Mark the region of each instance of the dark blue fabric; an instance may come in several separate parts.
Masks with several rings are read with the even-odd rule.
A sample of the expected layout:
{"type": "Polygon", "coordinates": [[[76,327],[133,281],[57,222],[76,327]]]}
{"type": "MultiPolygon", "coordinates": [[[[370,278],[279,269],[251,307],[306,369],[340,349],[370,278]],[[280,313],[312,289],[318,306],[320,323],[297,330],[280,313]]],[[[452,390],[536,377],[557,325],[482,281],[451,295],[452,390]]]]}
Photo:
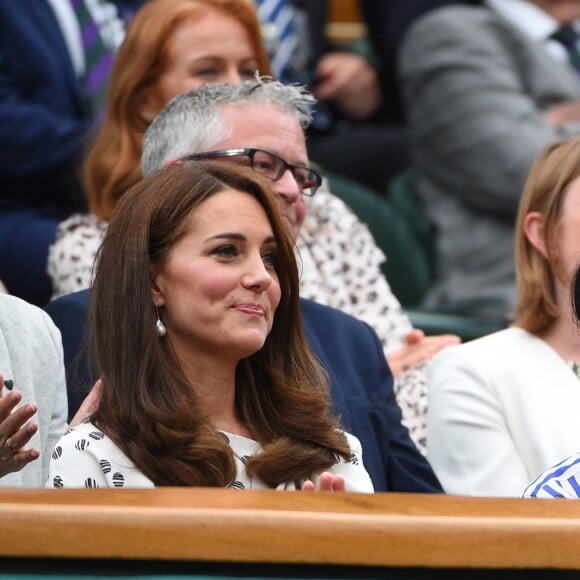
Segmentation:
{"type": "Polygon", "coordinates": [[[441,487],[428,462],[417,450],[406,429],[401,423],[401,412],[394,395],[392,374],[386,362],[380,340],[370,326],[335,309],[302,298],[301,305],[303,326],[311,348],[330,376],[332,400],[336,410],[341,416],[344,427],[360,439],[363,447],[363,460],[377,491],[424,492],[440,492],[441,487]]]}
{"type": "MultiPolygon", "coordinates": [[[[363,460],[377,491],[422,492],[441,492],[441,486],[426,459],[419,453],[401,422],[401,413],[395,399],[392,375],[384,357],[381,343],[375,333],[368,325],[334,309],[301,299],[302,320],[306,335],[312,350],[329,374],[333,406],[341,417],[345,428],[360,439],[363,449],[363,460]]],[[[90,359],[82,345],[90,291],[86,290],[62,297],[49,303],[45,308],[62,333],[69,394],[69,416],[73,415],[96,378],[98,372],[90,369],[90,359]]]]}
{"type": "MultiPolygon", "coordinates": [[[[411,23],[426,12],[448,4],[479,4],[482,0],[358,0],[358,5],[371,47],[378,64],[378,72],[382,83],[385,99],[380,119],[388,125],[405,125],[405,120],[399,95],[399,86],[396,63],[398,46],[411,23]]],[[[293,0],[293,5],[305,12],[309,26],[308,47],[311,51],[310,66],[315,67],[320,58],[326,53],[341,47],[329,44],[324,30],[328,23],[331,3],[327,0],[293,0]]],[[[310,72],[311,78],[314,72],[310,72]]]]}
{"type": "Polygon", "coordinates": [[[0,173],[3,185],[0,194],[1,207],[43,206],[49,203],[71,204],[74,194],[73,174],[81,157],[83,140],[90,122],[89,113],[84,107],[79,86],[64,39],[54,13],[46,0],[0,0],[0,152],[0,173]]]}
{"type": "Polygon", "coordinates": [[[49,300],[52,292],[50,279],[46,271],[48,247],[54,241],[59,220],[49,215],[44,215],[32,210],[20,210],[10,212],[0,211],[0,279],[6,286],[11,294],[15,295],[31,303],[42,306],[49,300]]]}
{"type": "MultiPolygon", "coordinates": [[[[86,144],[86,134],[91,122],[90,114],[83,101],[81,88],[75,74],[67,47],[54,13],[47,0],[0,0],[0,176],[2,184],[0,191],[0,209],[19,207],[44,206],[48,204],[74,204],[80,198],[76,171],[86,144]]],[[[133,9],[144,4],[145,0],[111,1],[121,9],[133,9]]]]}
{"type": "MultiPolygon", "coordinates": [[[[0,0],[0,183],[0,205],[5,233],[16,227],[36,232],[28,245],[26,239],[14,249],[14,238],[4,235],[0,243],[0,274],[11,292],[35,304],[43,305],[50,297],[45,268],[48,245],[54,240],[46,237],[55,224],[75,211],[84,209],[85,204],[78,177],[82,158],[87,145],[91,118],[83,100],[80,86],[75,74],[69,53],[53,10],[46,0],[0,0]],[[27,254],[34,250],[33,260],[27,260],[27,254]]],[[[122,9],[135,9],[146,0],[126,0],[116,3],[122,9]]]]}

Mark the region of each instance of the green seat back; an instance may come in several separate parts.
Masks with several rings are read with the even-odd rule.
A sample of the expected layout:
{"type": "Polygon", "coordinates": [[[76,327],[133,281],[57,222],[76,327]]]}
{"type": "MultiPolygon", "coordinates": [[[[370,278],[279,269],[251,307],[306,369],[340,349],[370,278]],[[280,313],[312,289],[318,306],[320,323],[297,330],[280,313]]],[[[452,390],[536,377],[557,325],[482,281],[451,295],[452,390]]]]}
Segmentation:
{"type": "Polygon", "coordinates": [[[387,256],[387,260],[383,265],[382,269],[395,295],[404,307],[417,307],[425,295],[431,283],[431,253],[426,251],[425,240],[418,235],[416,220],[411,205],[403,205],[404,192],[397,193],[395,203],[388,197],[383,197],[374,191],[338,175],[325,172],[325,176],[329,179],[331,191],[346,203],[363,222],[367,224],[377,244],[387,256]]]}

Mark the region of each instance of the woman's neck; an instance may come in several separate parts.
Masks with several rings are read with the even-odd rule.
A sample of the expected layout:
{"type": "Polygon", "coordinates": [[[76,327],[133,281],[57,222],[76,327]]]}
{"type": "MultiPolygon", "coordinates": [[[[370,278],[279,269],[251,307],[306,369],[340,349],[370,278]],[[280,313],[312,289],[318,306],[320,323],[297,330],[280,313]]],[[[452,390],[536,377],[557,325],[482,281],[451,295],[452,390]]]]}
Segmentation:
{"type": "Polygon", "coordinates": [[[580,339],[578,336],[578,331],[576,330],[574,335],[570,333],[563,333],[555,325],[540,337],[548,344],[566,361],[580,361],[580,339]]]}
{"type": "Polygon", "coordinates": [[[209,421],[215,428],[248,437],[252,436],[251,432],[240,422],[235,404],[236,388],[236,371],[237,363],[221,357],[204,356],[199,352],[194,356],[190,353],[186,356],[180,356],[178,351],[178,358],[188,383],[195,392],[204,411],[209,421]]]}

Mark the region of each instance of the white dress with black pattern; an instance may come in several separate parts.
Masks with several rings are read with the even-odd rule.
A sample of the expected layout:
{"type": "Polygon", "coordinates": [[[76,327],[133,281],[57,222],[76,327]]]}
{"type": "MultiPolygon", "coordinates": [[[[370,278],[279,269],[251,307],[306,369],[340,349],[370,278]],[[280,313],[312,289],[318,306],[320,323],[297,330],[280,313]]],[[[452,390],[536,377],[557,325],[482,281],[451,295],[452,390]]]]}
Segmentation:
{"type": "MultiPolygon", "coordinates": [[[[68,431],[58,442],[52,454],[46,488],[151,488],[155,487],[152,481],[144,475],[114,442],[90,422],[86,421],[68,431]]],[[[332,473],[341,475],[345,478],[347,492],[373,493],[373,485],[362,463],[362,450],[359,440],[351,434],[344,432],[352,453],[350,461],[339,458],[336,464],[327,470],[332,473]]],[[[246,474],[244,466],[248,459],[260,451],[262,446],[254,440],[235,434],[221,432],[233,451],[237,469],[236,479],[231,487],[235,489],[268,489],[265,483],[246,474]]],[[[278,490],[296,490],[295,482],[278,485],[278,490]]],[[[317,486],[319,474],[313,474],[311,479],[317,486]]]]}

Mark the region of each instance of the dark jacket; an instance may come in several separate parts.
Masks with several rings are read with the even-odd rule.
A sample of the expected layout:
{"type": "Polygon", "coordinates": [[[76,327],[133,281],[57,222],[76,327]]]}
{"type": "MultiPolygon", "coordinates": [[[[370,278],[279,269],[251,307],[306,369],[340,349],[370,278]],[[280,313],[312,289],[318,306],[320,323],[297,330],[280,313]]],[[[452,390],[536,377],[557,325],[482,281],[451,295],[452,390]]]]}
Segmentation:
{"type": "MultiPolygon", "coordinates": [[[[0,0],[0,178],[2,185],[0,196],[0,209],[9,209],[58,205],[73,210],[82,200],[77,175],[91,121],[91,117],[83,97],[62,32],[52,9],[46,0],[0,0]]],[[[135,9],[146,0],[109,0],[122,9],[135,9]]]]}

